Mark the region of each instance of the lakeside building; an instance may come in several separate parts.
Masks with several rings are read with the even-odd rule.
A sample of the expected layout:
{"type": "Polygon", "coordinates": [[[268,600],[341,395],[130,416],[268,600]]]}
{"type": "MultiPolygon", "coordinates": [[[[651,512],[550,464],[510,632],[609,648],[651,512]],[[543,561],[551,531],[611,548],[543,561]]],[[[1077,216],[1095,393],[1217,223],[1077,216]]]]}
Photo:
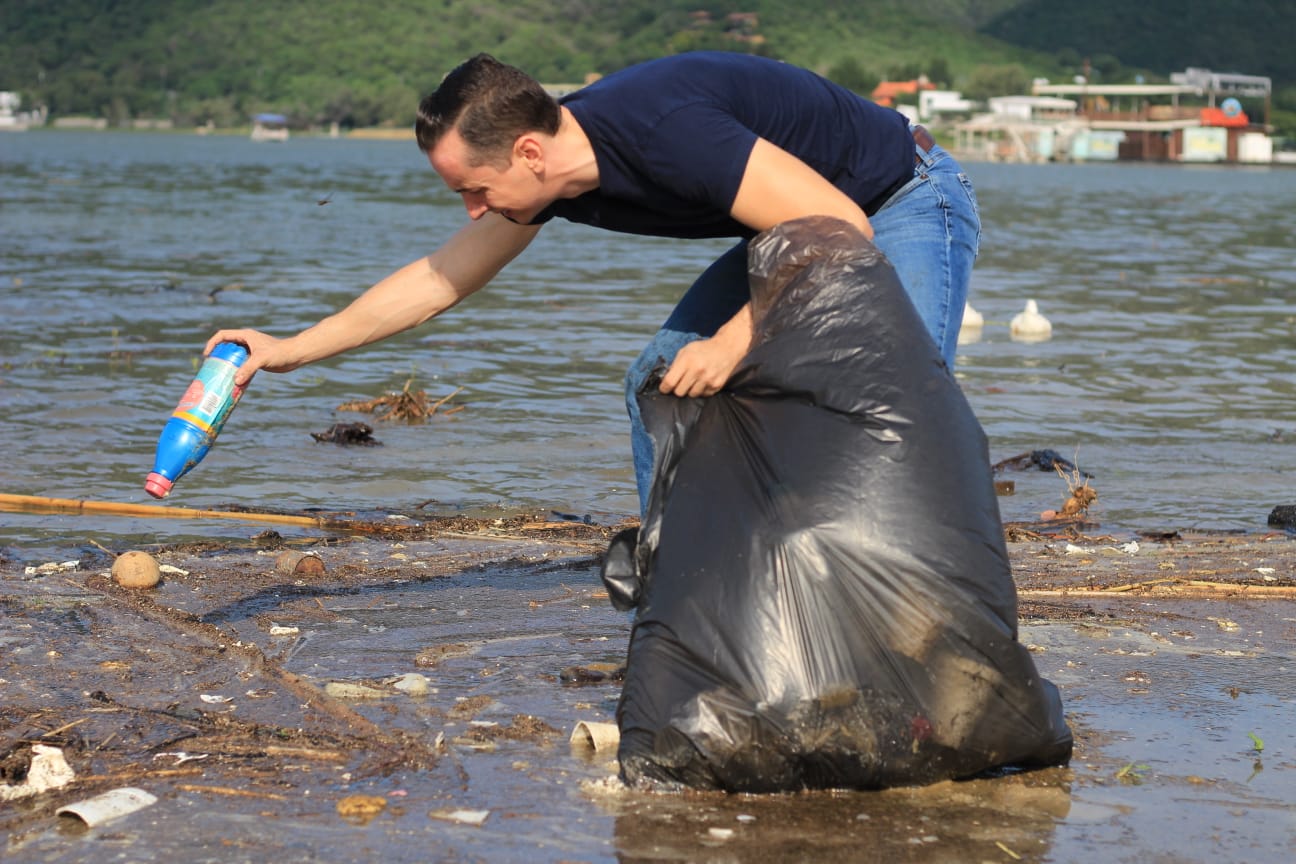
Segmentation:
{"type": "Polygon", "coordinates": [[[0,91],[0,131],[24,131],[33,126],[44,126],[46,119],[46,112],[43,107],[30,111],[19,111],[22,100],[20,94],[12,91],[0,91]]]}
{"type": "Polygon", "coordinates": [[[1008,96],[989,100],[990,112],[955,125],[958,151],[973,158],[1015,162],[1124,160],[1135,161],[1212,162],[1264,164],[1276,161],[1268,121],[1272,87],[1268,77],[1219,73],[1191,67],[1183,73],[1176,73],[1169,84],[1096,85],[1082,80],[1072,84],[1035,83],[1030,96],[1008,96]],[[1263,99],[1263,119],[1255,123],[1243,108],[1239,98],[1263,99]]]}

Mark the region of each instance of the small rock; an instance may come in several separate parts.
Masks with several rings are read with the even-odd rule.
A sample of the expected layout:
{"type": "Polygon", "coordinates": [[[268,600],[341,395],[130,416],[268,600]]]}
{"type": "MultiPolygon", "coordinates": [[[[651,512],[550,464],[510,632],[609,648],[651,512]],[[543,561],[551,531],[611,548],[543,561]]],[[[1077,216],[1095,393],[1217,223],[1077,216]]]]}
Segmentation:
{"type": "Polygon", "coordinates": [[[141,551],[129,551],[120,555],[114,562],[111,569],[112,578],[121,587],[133,589],[147,589],[155,587],[160,581],[160,568],[158,562],[148,553],[141,551]]]}

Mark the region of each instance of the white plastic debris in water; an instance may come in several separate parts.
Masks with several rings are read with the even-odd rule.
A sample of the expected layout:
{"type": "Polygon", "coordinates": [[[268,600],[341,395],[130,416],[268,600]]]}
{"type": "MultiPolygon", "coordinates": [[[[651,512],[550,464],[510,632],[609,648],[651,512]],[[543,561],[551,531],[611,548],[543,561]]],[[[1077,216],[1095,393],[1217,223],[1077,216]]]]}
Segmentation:
{"type": "Polygon", "coordinates": [[[80,561],[75,561],[55,562],[50,562],[35,566],[29,566],[25,567],[25,575],[49,575],[77,570],[80,561]]]}
{"type": "Polygon", "coordinates": [[[157,797],[143,790],[132,787],[122,787],[85,800],[59,808],[56,815],[71,815],[81,819],[87,825],[93,827],[127,815],[156,803],[157,797]]]}
{"type": "Polygon", "coordinates": [[[200,699],[204,702],[210,704],[225,704],[233,701],[231,697],[222,695],[200,694],[200,699]]]}
{"type": "Polygon", "coordinates": [[[431,692],[430,680],[424,674],[410,672],[391,679],[387,682],[397,690],[401,691],[411,696],[425,696],[431,692]]]}
{"type": "Polygon", "coordinates": [[[297,635],[300,631],[298,627],[294,626],[282,626],[276,625],[270,627],[269,632],[270,636],[280,636],[297,635]]]}
{"type": "Polygon", "coordinates": [[[596,753],[616,749],[619,743],[619,729],[616,724],[581,721],[576,724],[570,737],[570,743],[574,746],[593,749],[596,753]]]}
{"type": "Polygon", "coordinates": [[[75,772],[67,763],[60,748],[35,743],[32,747],[32,757],[25,781],[17,786],[0,783],[0,801],[10,801],[28,797],[65,786],[75,778],[75,772]]]}
{"type": "Polygon", "coordinates": [[[1084,554],[1089,555],[1094,554],[1095,549],[1088,547],[1084,547],[1069,543],[1067,543],[1065,547],[1065,554],[1070,555],[1084,554]]]}
{"type": "Polygon", "coordinates": [[[324,688],[326,695],[334,698],[350,700],[383,699],[392,695],[391,693],[374,687],[346,682],[328,682],[324,688]]]}
{"type": "Polygon", "coordinates": [[[490,814],[490,810],[453,809],[455,810],[436,810],[429,812],[428,817],[477,827],[482,825],[490,814]]]}

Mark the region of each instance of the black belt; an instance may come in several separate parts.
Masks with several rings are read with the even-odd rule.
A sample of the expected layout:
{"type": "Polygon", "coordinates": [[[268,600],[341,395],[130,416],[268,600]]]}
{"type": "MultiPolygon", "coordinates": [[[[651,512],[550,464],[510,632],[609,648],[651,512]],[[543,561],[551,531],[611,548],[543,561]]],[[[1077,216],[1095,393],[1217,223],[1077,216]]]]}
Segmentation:
{"type": "MultiPolygon", "coordinates": [[[[864,211],[867,216],[872,216],[897,192],[912,179],[912,174],[906,173],[885,190],[869,201],[864,207],[864,211]]],[[[917,152],[917,147],[929,152],[935,145],[935,141],[929,132],[921,124],[908,127],[916,146],[914,157],[914,165],[922,164],[922,158],[917,152]]]]}

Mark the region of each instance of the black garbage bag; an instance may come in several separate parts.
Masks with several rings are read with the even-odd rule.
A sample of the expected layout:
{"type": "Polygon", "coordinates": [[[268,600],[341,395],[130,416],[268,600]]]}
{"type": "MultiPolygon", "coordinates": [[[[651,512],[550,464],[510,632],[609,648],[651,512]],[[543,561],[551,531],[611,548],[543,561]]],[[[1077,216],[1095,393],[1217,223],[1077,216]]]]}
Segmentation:
{"type": "Polygon", "coordinates": [[[752,348],[721,393],[703,400],[662,396],[652,380],[637,397],[657,454],[654,481],[642,526],[613,539],[602,575],[617,608],[637,607],[618,714],[622,779],[747,792],[826,788],[876,788],[971,776],[1002,766],[1036,767],[1067,762],[1073,745],[1058,693],[1017,640],[1016,600],[983,432],[886,258],[853,227],[839,220],[811,216],[774,227],[751,242],[749,260],[755,333],[752,348]]]}

